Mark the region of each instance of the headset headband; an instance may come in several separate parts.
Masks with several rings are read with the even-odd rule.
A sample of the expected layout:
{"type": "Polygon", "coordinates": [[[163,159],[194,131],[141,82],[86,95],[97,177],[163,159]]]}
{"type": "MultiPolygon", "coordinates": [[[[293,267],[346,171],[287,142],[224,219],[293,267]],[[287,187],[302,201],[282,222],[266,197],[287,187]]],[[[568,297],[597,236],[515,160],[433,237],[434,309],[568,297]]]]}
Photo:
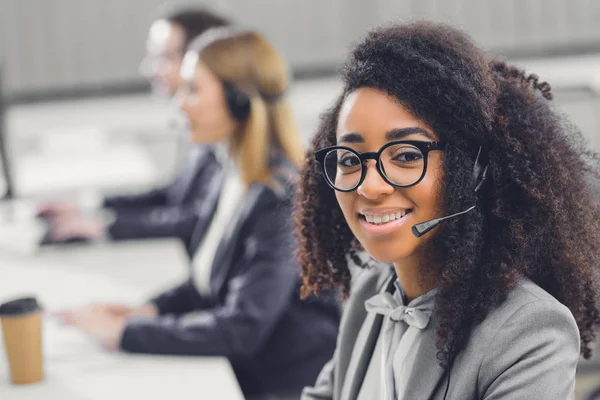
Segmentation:
{"type": "MultiPolygon", "coordinates": [[[[209,29],[194,39],[188,48],[188,50],[197,54],[199,58],[204,51],[210,46],[218,41],[233,38],[247,34],[255,33],[257,31],[241,26],[222,26],[209,29]]],[[[272,94],[263,93],[257,89],[256,92],[266,104],[276,103],[286,95],[286,89],[280,93],[272,94]]]]}

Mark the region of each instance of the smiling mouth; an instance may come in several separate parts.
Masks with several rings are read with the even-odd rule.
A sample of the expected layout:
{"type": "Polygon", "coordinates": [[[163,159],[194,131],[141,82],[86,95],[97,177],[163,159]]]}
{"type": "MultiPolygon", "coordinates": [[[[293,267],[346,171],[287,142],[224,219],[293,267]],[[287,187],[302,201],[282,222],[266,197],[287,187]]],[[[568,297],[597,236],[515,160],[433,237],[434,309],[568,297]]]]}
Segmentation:
{"type": "Polygon", "coordinates": [[[382,226],[404,218],[409,215],[412,211],[412,209],[408,209],[394,213],[390,213],[377,215],[371,215],[359,214],[359,218],[366,222],[370,225],[377,226],[382,226]]]}

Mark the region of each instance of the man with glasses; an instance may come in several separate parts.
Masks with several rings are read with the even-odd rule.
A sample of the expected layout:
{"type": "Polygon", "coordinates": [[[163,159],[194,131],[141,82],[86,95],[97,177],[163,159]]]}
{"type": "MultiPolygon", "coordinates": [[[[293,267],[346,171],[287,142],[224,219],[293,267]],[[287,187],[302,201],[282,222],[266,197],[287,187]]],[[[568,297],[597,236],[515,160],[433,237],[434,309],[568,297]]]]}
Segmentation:
{"type": "MultiPolygon", "coordinates": [[[[204,184],[214,171],[214,156],[207,148],[191,147],[186,162],[180,173],[171,184],[142,194],[107,197],[103,199],[102,206],[112,214],[112,220],[108,223],[100,218],[87,215],[75,202],[56,202],[39,205],[39,214],[50,221],[50,230],[46,240],[50,243],[58,243],[67,241],[96,239],[105,236],[112,240],[166,237],[180,237],[187,248],[189,239],[197,219],[199,206],[205,195],[204,184]]],[[[194,38],[210,28],[228,25],[228,20],[204,9],[192,8],[171,8],[165,12],[151,25],[146,46],[147,54],[140,66],[140,70],[151,82],[153,93],[156,97],[171,99],[179,89],[181,63],[187,47],[194,38]]]]}
{"type": "Polygon", "coordinates": [[[176,8],[165,12],[151,25],[146,46],[146,56],[140,65],[140,71],[152,84],[153,93],[158,96],[172,98],[180,87],[180,70],[182,60],[188,46],[192,40],[207,30],[214,27],[225,26],[229,24],[227,20],[215,14],[204,9],[190,8],[176,8]]]}

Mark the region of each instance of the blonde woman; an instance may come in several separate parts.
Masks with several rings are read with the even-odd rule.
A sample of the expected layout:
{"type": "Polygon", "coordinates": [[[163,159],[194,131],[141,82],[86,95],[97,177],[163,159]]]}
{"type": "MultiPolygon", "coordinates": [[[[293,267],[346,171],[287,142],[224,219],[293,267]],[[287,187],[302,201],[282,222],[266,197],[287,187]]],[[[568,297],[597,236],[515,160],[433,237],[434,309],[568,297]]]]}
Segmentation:
{"type": "MultiPolygon", "coordinates": [[[[198,218],[195,208],[196,203],[203,202],[206,194],[205,186],[207,179],[213,175],[206,156],[206,146],[190,144],[184,166],[173,181],[168,184],[141,193],[106,196],[101,201],[101,210],[87,209],[72,201],[45,202],[39,205],[38,213],[49,221],[49,230],[42,244],[57,244],[73,241],[107,239],[115,241],[133,239],[156,238],[179,238],[187,249],[188,255],[192,256],[194,249],[191,245],[191,237],[198,218]]],[[[185,51],[197,36],[209,29],[230,24],[227,19],[203,7],[191,6],[169,6],[152,24],[148,34],[146,56],[140,68],[150,82],[156,97],[173,98],[181,85],[180,71],[185,51]]]]}
{"type": "Polygon", "coordinates": [[[260,34],[231,28],[216,28],[205,33],[191,45],[182,65],[183,90],[178,94],[179,106],[189,119],[191,141],[214,145],[215,175],[207,187],[207,201],[197,208],[202,216],[193,236],[198,248],[193,259],[190,279],[138,309],[112,305],[98,305],[62,314],[66,322],[79,327],[96,338],[107,347],[145,353],[227,356],[231,361],[245,395],[292,394],[313,381],[334,350],[339,316],[333,297],[322,296],[303,303],[298,300],[299,278],[293,255],[292,202],[296,169],[304,155],[291,109],[285,97],[289,84],[287,71],[281,57],[260,34]]]}

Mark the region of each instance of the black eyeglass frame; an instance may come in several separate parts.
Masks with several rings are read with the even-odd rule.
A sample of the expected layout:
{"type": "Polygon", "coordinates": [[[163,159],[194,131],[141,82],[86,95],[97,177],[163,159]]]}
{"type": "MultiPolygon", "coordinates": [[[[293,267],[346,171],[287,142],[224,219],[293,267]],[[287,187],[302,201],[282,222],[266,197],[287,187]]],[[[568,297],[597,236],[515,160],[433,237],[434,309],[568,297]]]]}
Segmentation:
{"type": "Polygon", "coordinates": [[[445,149],[445,142],[423,141],[410,141],[400,140],[387,143],[376,152],[366,152],[362,153],[354,149],[344,146],[331,146],[319,149],[314,152],[315,160],[321,165],[321,171],[326,182],[332,189],[341,192],[350,192],[356,190],[363,182],[366,176],[367,168],[366,160],[372,159],[376,161],[377,170],[386,183],[396,188],[407,188],[412,187],[420,183],[426,175],[428,162],[428,155],[430,151],[441,150],[445,149]],[[423,155],[424,163],[422,174],[417,181],[409,185],[399,185],[392,182],[387,178],[380,159],[381,154],[389,147],[401,144],[411,145],[419,149],[423,155]],[[326,156],[332,151],[338,150],[344,150],[352,153],[358,157],[361,163],[361,176],[357,184],[353,187],[349,189],[340,189],[335,187],[334,183],[330,181],[326,171],[325,160],[326,156]]]}

